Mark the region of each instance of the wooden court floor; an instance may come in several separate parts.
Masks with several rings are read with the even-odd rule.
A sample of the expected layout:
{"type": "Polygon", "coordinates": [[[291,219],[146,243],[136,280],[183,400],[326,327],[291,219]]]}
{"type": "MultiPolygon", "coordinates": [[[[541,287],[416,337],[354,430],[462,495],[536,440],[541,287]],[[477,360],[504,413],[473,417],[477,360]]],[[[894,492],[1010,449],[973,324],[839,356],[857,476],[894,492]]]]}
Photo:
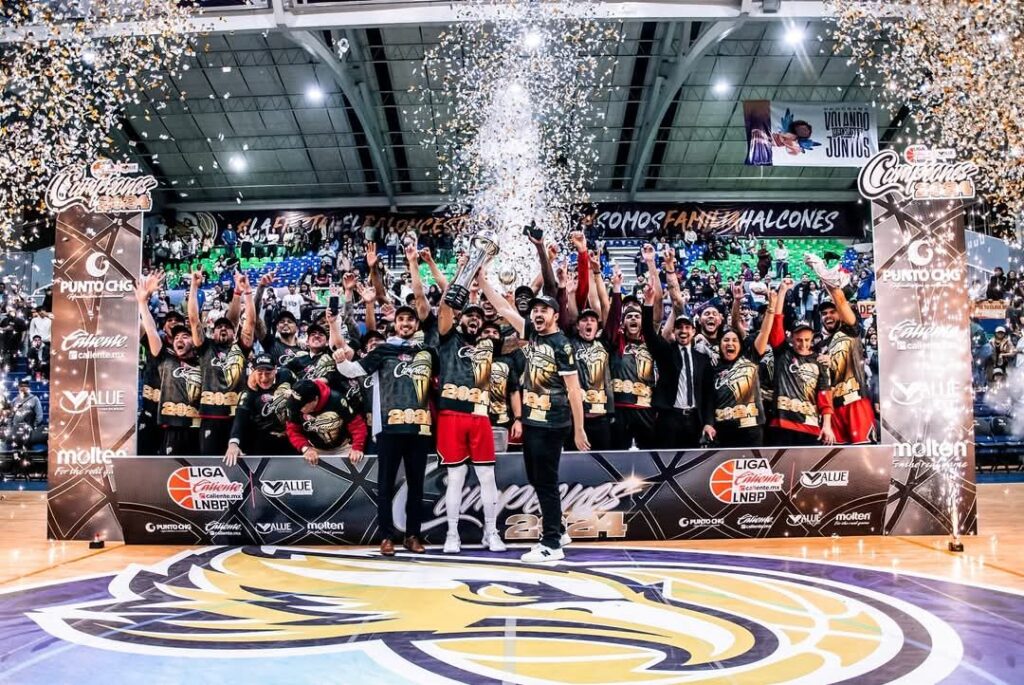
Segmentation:
{"type": "MultiPolygon", "coordinates": [[[[1024,484],[984,484],[978,486],[979,536],[964,538],[965,552],[956,554],[946,551],[946,537],[914,537],[854,536],[842,538],[691,541],[684,542],[643,542],[644,547],[684,548],[690,550],[779,556],[808,561],[820,561],[876,568],[880,570],[916,572],[959,582],[1024,591],[1024,484]]],[[[89,550],[86,542],[52,542],[45,539],[45,492],[0,492],[0,590],[26,584],[34,584],[120,570],[130,563],[149,564],[168,557],[187,548],[180,546],[127,546],[110,542],[104,550],[89,550]]]]}

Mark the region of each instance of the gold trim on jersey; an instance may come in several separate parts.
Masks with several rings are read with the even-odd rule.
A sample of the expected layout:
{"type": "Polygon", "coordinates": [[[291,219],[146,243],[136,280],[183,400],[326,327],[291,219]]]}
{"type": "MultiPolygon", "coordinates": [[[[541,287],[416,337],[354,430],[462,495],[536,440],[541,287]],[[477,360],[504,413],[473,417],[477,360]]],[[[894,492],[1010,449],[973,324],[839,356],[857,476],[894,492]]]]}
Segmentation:
{"type": "Polygon", "coordinates": [[[715,409],[715,422],[721,422],[737,420],[741,428],[756,426],[759,412],[755,403],[737,405],[722,409],[715,409]]]}
{"type": "Polygon", "coordinates": [[[813,403],[798,399],[780,395],[777,400],[779,411],[787,411],[800,414],[804,416],[804,422],[809,425],[818,425],[817,408],[813,403]]]}
{"type": "Polygon", "coordinates": [[[204,391],[201,393],[200,404],[208,406],[228,406],[233,410],[238,405],[239,396],[239,392],[226,392],[204,391]]]}
{"type": "Polygon", "coordinates": [[[147,385],[143,385],[143,398],[155,402],[159,402],[161,394],[160,388],[147,385]]]}
{"type": "Polygon", "coordinates": [[[601,414],[606,413],[606,405],[608,402],[607,394],[603,388],[601,389],[588,389],[584,394],[584,402],[592,405],[590,409],[590,413],[595,414],[601,414]]]}
{"type": "Polygon", "coordinates": [[[194,406],[190,404],[173,402],[165,402],[160,407],[160,416],[177,417],[198,418],[199,414],[198,409],[194,406]]]}
{"type": "Polygon", "coordinates": [[[421,434],[429,435],[431,426],[431,416],[429,411],[422,409],[393,409],[388,411],[387,416],[387,425],[419,425],[421,434]]]}
{"type": "Polygon", "coordinates": [[[633,395],[637,398],[636,406],[647,407],[651,406],[652,389],[648,385],[640,381],[634,381],[619,379],[612,379],[612,388],[614,393],[622,394],[633,395]]]}

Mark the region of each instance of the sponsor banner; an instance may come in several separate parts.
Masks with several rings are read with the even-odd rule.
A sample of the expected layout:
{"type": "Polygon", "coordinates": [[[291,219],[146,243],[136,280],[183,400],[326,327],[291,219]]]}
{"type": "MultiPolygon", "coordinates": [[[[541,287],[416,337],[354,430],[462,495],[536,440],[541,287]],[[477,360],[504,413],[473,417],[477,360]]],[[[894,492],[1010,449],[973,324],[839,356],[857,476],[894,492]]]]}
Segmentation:
{"type": "Polygon", "coordinates": [[[100,159],[92,164],[68,168],[55,175],[46,193],[47,205],[57,214],[53,296],[52,365],[50,399],[48,536],[61,539],[91,539],[96,532],[117,539],[117,514],[111,506],[98,508],[93,517],[83,517],[81,512],[95,510],[98,498],[113,501],[113,469],[118,460],[136,452],[135,431],[137,404],[139,327],[137,305],[133,294],[134,282],[141,270],[142,212],[151,207],[150,191],[157,185],[151,176],[138,176],[136,167],[100,159]]]}
{"type": "Polygon", "coordinates": [[[973,305],[972,316],[981,319],[994,319],[1004,321],[1006,320],[1007,301],[1003,300],[985,300],[974,302],[973,305]]]}
{"type": "Polygon", "coordinates": [[[963,200],[974,196],[974,164],[956,162],[949,151],[911,147],[901,157],[893,150],[882,151],[863,167],[858,183],[864,197],[871,199],[876,277],[876,320],[879,342],[879,390],[882,418],[882,442],[893,444],[892,486],[887,507],[887,534],[950,533],[955,526],[961,533],[975,532],[975,505],[971,357],[970,353],[964,216],[968,205],[963,200]]]}
{"type": "MultiPolygon", "coordinates": [[[[672,203],[596,204],[582,214],[584,224],[593,224],[608,238],[645,238],[662,231],[679,235],[691,229],[701,235],[747,235],[773,237],[814,237],[859,238],[863,236],[866,219],[862,206],[855,203],[808,202],[672,203]]],[[[257,250],[264,249],[266,232],[271,231],[280,237],[287,228],[299,232],[317,231],[325,240],[338,233],[346,234],[373,225],[379,233],[395,228],[401,231],[429,232],[446,224],[460,229],[466,222],[463,216],[452,217],[432,214],[428,211],[399,213],[386,210],[324,209],[326,210],[177,213],[175,220],[169,223],[168,232],[186,237],[195,234],[221,243],[220,234],[230,225],[236,231],[242,230],[254,236],[257,250]]]]}
{"type": "MultiPolygon", "coordinates": [[[[578,540],[639,540],[881,534],[889,480],[888,470],[876,466],[891,459],[892,446],[656,452],[566,453],[561,466],[562,500],[570,536],[578,540]]],[[[375,500],[378,461],[371,456],[355,467],[342,458],[326,457],[316,469],[295,457],[244,458],[230,468],[215,458],[128,457],[110,460],[118,487],[111,502],[127,542],[150,544],[373,544],[379,541],[375,500]]],[[[510,542],[537,540],[541,529],[540,506],[527,479],[520,454],[500,455],[496,474],[500,492],[502,536],[510,542]]],[[[428,542],[442,543],[447,527],[444,470],[433,464],[428,468],[423,506],[423,529],[428,542]]],[[[478,543],[484,522],[479,488],[468,485],[459,515],[465,543],[478,543]]],[[[393,504],[393,517],[400,530],[405,527],[406,486],[400,482],[393,504]]]]}
{"type": "Polygon", "coordinates": [[[744,115],[747,138],[747,152],[745,164],[753,166],[801,166],[860,167],[878,151],[877,125],[872,107],[865,103],[801,103],[758,100],[744,102],[744,115]]]}

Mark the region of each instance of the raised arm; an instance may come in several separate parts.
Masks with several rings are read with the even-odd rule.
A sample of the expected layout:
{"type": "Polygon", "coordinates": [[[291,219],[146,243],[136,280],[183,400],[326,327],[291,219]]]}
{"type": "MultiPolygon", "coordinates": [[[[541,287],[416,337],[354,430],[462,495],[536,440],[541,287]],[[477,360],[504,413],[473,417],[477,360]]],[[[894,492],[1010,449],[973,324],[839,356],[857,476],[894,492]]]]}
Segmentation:
{"type": "Polygon", "coordinates": [[[443,292],[447,290],[448,286],[448,280],[444,274],[437,265],[433,257],[430,249],[425,247],[419,250],[419,255],[422,260],[428,267],[432,276],[437,284],[439,289],[443,292]]]}
{"type": "Polygon", "coordinates": [[[194,345],[198,347],[204,342],[204,328],[201,320],[198,299],[198,289],[204,278],[204,273],[198,270],[191,273],[190,286],[187,304],[187,314],[191,330],[194,345]]]}
{"type": "Polygon", "coordinates": [[[419,269],[419,255],[415,245],[410,244],[405,247],[405,254],[411,278],[411,286],[414,296],[414,300],[418,316],[421,321],[426,319],[430,314],[431,309],[429,303],[426,298],[419,269]]]}
{"type": "Polygon", "coordinates": [[[591,287],[596,293],[600,318],[603,325],[607,319],[610,308],[610,301],[599,263],[600,257],[596,257],[597,264],[591,261],[591,287]]]}
{"type": "Polygon", "coordinates": [[[542,279],[544,294],[557,299],[558,290],[558,286],[551,262],[551,258],[542,238],[535,238],[531,235],[528,240],[535,245],[540,265],[540,272],[542,279]]]}
{"type": "Polygon", "coordinates": [[[255,306],[258,311],[261,305],[266,288],[272,285],[276,276],[276,270],[272,270],[260,276],[255,296],[255,306]]]}
{"type": "Polygon", "coordinates": [[[519,314],[514,305],[510,303],[499,293],[494,288],[488,279],[482,275],[480,282],[482,292],[495,309],[499,316],[505,319],[516,331],[521,337],[525,335],[525,319],[519,314]]]}
{"type": "Polygon", "coordinates": [[[857,318],[842,289],[838,288],[828,287],[828,291],[836,307],[840,320],[846,324],[852,326],[857,323],[857,318]]]}
{"type": "Polygon", "coordinates": [[[745,296],[742,285],[735,281],[731,286],[732,302],[730,314],[730,322],[732,327],[737,333],[741,340],[745,339],[748,332],[746,324],[741,314],[741,301],[745,296]]]}
{"type": "Polygon", "coordinates": [[[591,280],[590,279],[590,261],[586,243],[586,238],[582,231],[575,231],[570,235],[570,239],[577,252],[577,286],[575,292],[575,304],[578,312],[586,307],[591,280]]]}
{"type": "Polygon", "coordinates": [[[622,333],[620,328],[622,309],[622,275],[620,270],[615,265],[611,281],[611,294],[609,311],[603,332],[603,337],[614,349],[618,350],[622,337],[622,333]]]}
{"type": "Polygon", "coordinates": [[[360,290],[360,296],[364,304],[365,311],[364,314],[364,320],[367,332],[375,330],[377,325],[375,307],[376,296],[375,289],[369,285],[365,285],[360,290]]]}
{"type": "Polygon", "coordinates": [[[235,275],[236,290],[235,291],[236,297],[244,298],[245,305],[245,320],[243,323],[240,334],[240,339],[243,347],[250,349],[253,347],[257,314],[252,289],[247,275],[238,271],[235,275]]]}
{"type": "Polygon", "coordinates": [[[764,313],[763,320],[757,336],[754,341],[754,348],[759,355],[763,356],[767,349],[775,321],[775,313],[778,308],[778,293],[773,291],[769,293],[768,305],[764,313]]]}
{"type": "Polygon", "coordinates": [[[375,242],[370,242],[366,244],[365,257],[372,284],[374,288],[377,301],[381,304],[387,303],[389,299],[381,271],[377,268],[378,260],[378,256],[375,242]]]}
{"type": "Polygon", "coordinates": [[[643,258],[648,268],[648,281],[654,289],[655,303],[660,305],[663,301],[664,293],[660,281],[659,270],[657,266],[656,253],[654,246],[648,243],[642,247],[641,252],[643,258]]]}
{"type": "Polygon", "coordinates": [[[150,352],[153,357],[158,357],[162,349],[162,342],[148,304],[152,293],[159,289],[163,276],[163,272],[153,272],[136,286],[135,293],[138,304],[143,330],[145,334],[150,352]]]}

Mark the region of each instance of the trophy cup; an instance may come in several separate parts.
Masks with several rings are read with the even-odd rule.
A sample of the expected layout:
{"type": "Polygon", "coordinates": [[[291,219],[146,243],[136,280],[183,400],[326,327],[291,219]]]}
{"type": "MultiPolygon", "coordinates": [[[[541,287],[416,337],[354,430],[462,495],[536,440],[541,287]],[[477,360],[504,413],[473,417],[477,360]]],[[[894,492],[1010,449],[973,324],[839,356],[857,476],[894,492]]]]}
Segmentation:
{"type": "Polygon", "coordinates": [[[469,295],[469,286],[485,262],[497,254],[499,250],[494,234],[484,229],[473,238],[472,245],[468,261],[465,266],[457,275],[454,281],[450,284],[444,299],[445,303],[455,310],[461,310],[466,306],[469,295]]]}

